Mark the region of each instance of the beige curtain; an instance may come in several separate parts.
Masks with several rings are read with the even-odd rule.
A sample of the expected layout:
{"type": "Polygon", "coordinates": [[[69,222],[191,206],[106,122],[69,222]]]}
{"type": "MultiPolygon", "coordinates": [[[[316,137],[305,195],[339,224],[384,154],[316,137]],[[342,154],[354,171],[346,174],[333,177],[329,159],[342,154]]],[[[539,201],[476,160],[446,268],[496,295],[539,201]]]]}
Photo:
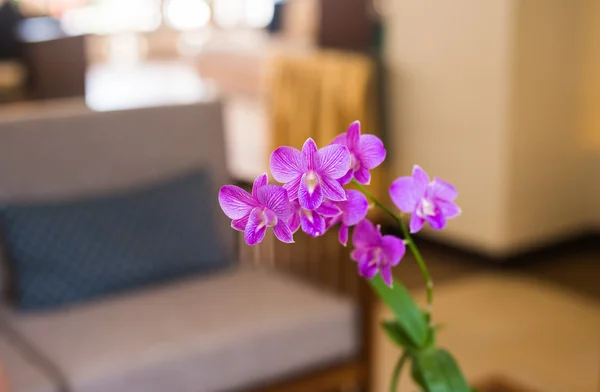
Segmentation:
{"type": "MultiPolygon", "coordinates": [[[[300,149],[307,138],[312,137],[320,147],[329,144],[335,136],[346,131],[349,125],[356,120],[361,121],[363,133],[379,135],[375,84],[375,64],[368,56],[358,54],[334,51],[318,51],[308,55],[281,57],[273,60],[269,81],[269,93],[271,141],[273,149],[284,144],[300,149]]],[[[377,169],[372,172],[371,190],[377,195],[381,195],[381,170],[377,169]]]]}

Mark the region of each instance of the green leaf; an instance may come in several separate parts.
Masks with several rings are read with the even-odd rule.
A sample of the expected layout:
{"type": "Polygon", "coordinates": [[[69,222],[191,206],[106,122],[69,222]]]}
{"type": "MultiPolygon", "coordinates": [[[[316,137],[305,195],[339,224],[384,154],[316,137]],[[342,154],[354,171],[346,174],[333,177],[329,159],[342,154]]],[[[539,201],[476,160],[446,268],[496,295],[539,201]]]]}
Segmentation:
{"type": "Polygon", "coordinates": [[[372,287],[379,296],[384,302],[393,312],[399,325],[406,335],[413,347],[421,348],[425,347],[429,333],[429,328],[424,315],[414,302],[406,288],[400,282],[395,282],[392,288],[388,287],[383,281],[379,274],[369,281],[372,287]]]}
{"type": "Polygon", "coordinates": [[[427,349],[416,354],[413,360],[411,373],[414,380],[428,392],[470,392],[471,390],[455,360],[448,351],[441,349],[427,349]]]}
{"type": "Polygon", "coordinates": [[[413,352],[419,350],[419,347],[415,346],[400,324],[395,320],[391,321],[386,321],[382,322],[382,327],[391,341],[402,348],[410,352],[413,352]]]}

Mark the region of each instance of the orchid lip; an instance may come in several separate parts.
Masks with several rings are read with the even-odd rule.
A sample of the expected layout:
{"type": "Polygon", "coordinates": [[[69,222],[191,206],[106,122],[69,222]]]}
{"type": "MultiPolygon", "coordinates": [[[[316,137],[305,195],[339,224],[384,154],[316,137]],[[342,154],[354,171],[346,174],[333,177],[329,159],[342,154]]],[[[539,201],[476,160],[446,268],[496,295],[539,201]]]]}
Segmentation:
{"type": "Polygon", "coordinates": [[[381,248],[376,248],[373,252],[373,256],[369,264],[371,265],[375,265],[382,264],[381,261],[381,248]]]}
{"type": "Polygon", "coordinates": [[[425,218],[428,216],[434,216],[436,215],[435,210],[435,206],[433,203],[426,199],[422,199],[421,203],[418,209],[417,210],[417,215],[421,218],[425,218]]]}
{"type": "Polygon", "coordinates": [[[312,211],[304,209],[305,208],[300,207],[302,213],[309,221],[309,222],[313,223],[314,221],[312,213],[312,211]]]}
{"type": "Polygon", "coordinates": [[[359,159],[358,160],[354,153],[351,153],[351,169],[352,167],[353,171],[357,171],[360,169],[361,165],[361,163],[359,159]]]}
{"type": "Polygon", "coordinates": [[[275,213],[270,210],[265,208],[260,211],[261,217],[261,221],[257,227],[256,230],[257,231],[261,229],[266,226],[267,227],[273,227],[278,223],[278,219],[275,213]]]}
{"type": "Polygon", "coordinates": [[[307,173],[305,181],[308,191],[311,195],[315,190],[316,188],[319,183],[319,178],[317,174],[312,170],[311,170],[307,173]]]}

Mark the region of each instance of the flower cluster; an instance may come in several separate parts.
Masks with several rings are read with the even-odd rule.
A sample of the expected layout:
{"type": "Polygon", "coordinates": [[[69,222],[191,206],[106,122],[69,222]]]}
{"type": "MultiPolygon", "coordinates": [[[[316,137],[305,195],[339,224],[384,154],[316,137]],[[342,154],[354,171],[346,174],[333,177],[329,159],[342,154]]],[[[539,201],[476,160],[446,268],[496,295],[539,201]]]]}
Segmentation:
{"type": "MultiPolygon", "coordinates": [[[[350,227],[355,226],[352,238],[354,249],[350,257],[358,263],[359,275],[371,280],[379,272],[388,285],[392,284],[391,268],[399,263],[405,252],[405,242],[394,236],[381,234],[380,227],[375,225],[366,218],[369,203],[366,196],[358,190],[343,188],[352,181],[367,186],[371,179],[370,171],[385,161],[386,151],[382,141],[374,135],[361,135],[360,122],[353,122],[346,133],[339,134],[329,145],[319,149],[314,141],[309,138],[300,150],[287,146],[277,148],[272,154],[270,160],[270,170],[274,179],[284,186],[269,184],[267,174],[263,174],[255,180],[251,194],[233,184],[222,187],[218,198],[221,208],[231,220],[234,230],[243,231],[246,244],[254,245],[262,241],[268,228],[272,228],[276,237],[284,243],[293,243],[293,234],[300,230],[313,237],[318,237],[339,223],[339,243],[347,245],[350,227]]],[[[457,191],[452,185],[437,178],[430,181],[426,173],[416,165],[411,176],[397,178],[390,188],[391,199],[402,212],[411,214],[410,229],[413,233],[419,231],[427,221],[434,230],[442,229],[446,224],[446,219],[460,215],[460,210],[453,201],[457,196],[457,191]]]]}

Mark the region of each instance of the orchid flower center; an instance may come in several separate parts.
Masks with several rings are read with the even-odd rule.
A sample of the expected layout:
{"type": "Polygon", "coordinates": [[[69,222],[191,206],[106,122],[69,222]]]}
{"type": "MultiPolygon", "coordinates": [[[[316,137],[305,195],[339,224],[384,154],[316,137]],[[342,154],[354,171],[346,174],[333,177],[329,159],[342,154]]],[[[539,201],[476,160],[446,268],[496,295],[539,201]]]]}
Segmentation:
{"type": "Polygon", "coordinates": [[[368,263],[372,266],[374,266],[379,264],[382,258],[381,257],[381,248],[375,248],[373,251],[371,261],[368,263]]]}
{"type": "Polygon", "coordinates": [[[425,218],[428,216],[435,216],[436,214],[435,209],[435,205],[430,201],[424,198],[421,201],[420,206],[421,207],[417,209],[417,215],[421,218],[425,218]]]}
{"type": "Polygon", "coordinates": [[[261,216],[260,214],[261,219],[259,224],[256,229],[257,232],[259,230],[266,226],[267,227],[272,227],[276,225],[278,221],[278,219],[275,213],[270,210],[265,208],[266,209],[261,210],[261,216]]]}
{"type": "Polygon", "coordinates": [[[312,170],[307,173],[305,180],[307,187],[309,193],[312,194],[316,188],[319,183],[319,178],[317,174],[313,171],[312,170]]]}
{"type": "Polygon", "coordinates": [[[358,171],[360,168],[361,163],[359,159],[357,159],[355,155],[352,152],[351,155],[351,167],[353,170],[354,171],[358,171]]]}
{"type": "Polygon", "coordinates": [[[312,211],[302,208],[300,208],[302,214],[306,217],[309,222],[313,223],[314,221],[312,211]]]}

